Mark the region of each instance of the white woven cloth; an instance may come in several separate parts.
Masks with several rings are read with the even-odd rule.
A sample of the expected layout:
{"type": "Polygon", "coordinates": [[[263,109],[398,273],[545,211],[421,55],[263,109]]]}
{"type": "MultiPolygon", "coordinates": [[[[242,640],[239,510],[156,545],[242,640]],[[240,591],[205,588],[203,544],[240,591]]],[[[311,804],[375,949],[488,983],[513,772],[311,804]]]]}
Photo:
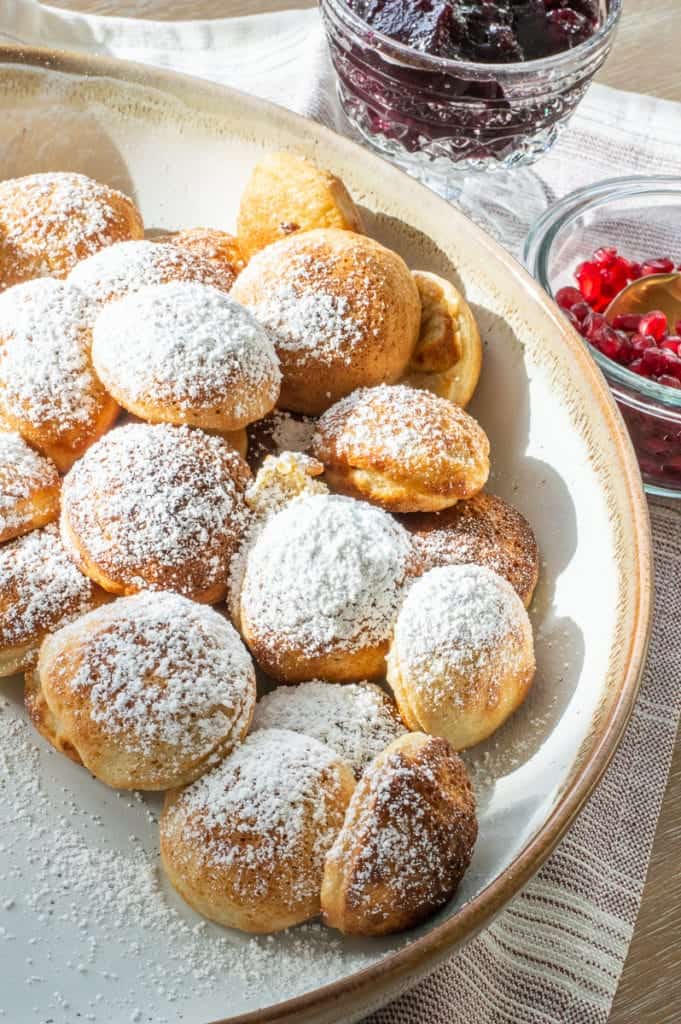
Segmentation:
{"type": "MultiPolygon", "coordinates": [[[[654,633],[644,685],[628,732],[605,778],[563,843],[527,888],[481,936],[414,991],[372,1017],[373,1024],[605,1024],[630,943],[672,756],[681,703],[681,614],[676,580],[681,576],[681,520],[675,511],[660,506],[651,508],[658,575],[658,595],[654,633]]],[[[35,0],[0,0],[0,39],[100,52],[177,69],[236,86],[342,129],[317,11],[296,10],[217,20],[174,23],[88,16],[42,6],[35,0]]],[[[520,204],[517,191],[508,199],[486,179],[483,194],[466,193],[481,220],[487,219],[509,248],[517,252],[536,207],[579,186],[607,177],[638,173],[681,174],[681,149],[677,143],[681,111],[676,104],[593,86],[555,150],[535,167],[534,184],[520,204]]],[[[174,0],[140,0],[147,17],[155,4],[168,8],[174,0]]],[[[73,7],[103,0],[68,0],[73,7]]]]}

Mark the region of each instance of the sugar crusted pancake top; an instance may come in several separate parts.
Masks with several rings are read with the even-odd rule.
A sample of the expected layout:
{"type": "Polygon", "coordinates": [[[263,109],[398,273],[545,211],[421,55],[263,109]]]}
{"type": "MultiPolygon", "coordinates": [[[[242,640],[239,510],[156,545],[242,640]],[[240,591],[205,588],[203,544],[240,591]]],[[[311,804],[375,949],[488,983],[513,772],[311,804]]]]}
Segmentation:
{"type": "Polygon", "coordinates": [[[515,591],[505,579],[486,567],[471,564],[439,567],[432,569],[414,583],[408,593],[399,615],[393,643],[403,669],[409,673],[410,685],[426,693],[437,693],[441,683],[455,672],[461,676],[463,690],[459,693],[447,688],[447,700],[465,703],[466,677],[472,672],[478,673],[488,667],[513,671],[506,659],[522,657],[520,645],[506,643],[509,637],[524,635],[527,619],[525,610],[515,591]]]}
{"type": "Polygon", "coordinates": [[[318,422],[311,451],[326,464],[343,464],[417,482],[440,493],[458,493],[460,474],[466,471],[477,472],[489,453],[489,443],[481,427],[460,407],[427,391],[400,385],[379,385],[372,388],[359,388],[326,411],[318,422]]]}
{"type": "Polygon", "coordinates": [[[255,697],[255,675],[251,658],[232,625],[213,609],[169,592],[144,592],[109,604],[67,626],[45,646],[41,662],[49,663],[51,673],[65,667],[66,689],[81,697],[86,695],[91,718],[127,749],[151,754],[161,746],[165,765],[174,748],[177,761],[202,760],[250,715],[255,697]]]}
{"type": "Polygon", "coordinates": [[[0,230],[3,251],[11,269],[18,253],[20,264],[28,257],[35,261],[36,274],[51,275],[55,261],[67,258],[66,267],[91,255],[127,233],[128,225],[121,209],[111,203],[113,198],[123,205],[136,229],[142,234],[142,224],[132,203],[124,194],[79,173],[50,172],[25,176],[0,183],[0,230]]]}
{"type": "Polygon", "coordinates": [[[234,407],[234,415],[246,417],[252,412],[254,396],[264,394],[264,402],[270,406],[276,401],[281,375],[273,344],[264,329],[250,312],[216,288],[193,282],[170,282],[165,284],[145,287],[106,306],[97,319],[94,330],[93,357],[104,378],[119,386],[129,400],[172,402],[178,409],[220,405],[223,401],[234,407]]]}
{"type": "Polygon", "coordinates": [[[312,681],[294,686],[281,686],[262,697],[256,708],[253,729],[272,728],[283,728],[311,736],[330,747],[351,765],[357,776],[361,775],[368,763],[395,739],[406,731],[390,698],[376,686],[367,683],[343,684],[312,681]]]}
{"type": "Polygon", "coordinates": [[[56,525],[50,524],[0,547],[0,642],[4,646],[20,646],[39,638],[43,633],[54,630],[93,608],[95,588],[92,582],[80,572],[66,554],[56,525]]]}
{"type": "Polygon", "coordinates": [[[245,464],[223,439],[190,428],[165,425],[130,424],[115,429],[98,441],[70,471],[63,484],[62,518],[93,560],[107,572],[139,589],[170,589],[188,593],[227,578],[229,560],[249,517],[242,497],[250,475],[245,464]]]}
{"type": "Polygon", "coordinates": [[[316,495],[295,500],[268,521],[249,554],[241,604],[257,634],[272,636],[283,648],[315,655],[328,649],[351,650],[357,644],[380,643],[389,638],[410,566],[411,542],[403,528],[384,512],[365,503],[336,495],[316,495]]]}
{"type": "Polygon", "coordinates": [[[30,499],[36,491],[59,486],[60,476],[51,460],[34,451],[18,433],[0,430],[0,533],[6,530],[22,527],[27,521],[26,513],[17,513],[17,505],[30,499]]]}
{"type": "Polygon", "coordinates": [[[171,839],[176,832],[184,846],[191,845],[191,855],[207,866],[230,870],[232,888],[246,898],[266,895],[273,870],[282,865],[293,866],[292,883],[287,895],[291,905],[318,895],[324,858],[336,835],[340,822],[337,814],[330,814],[328,800],[323,797],[324,790],[332,800],[341,793],[341,783],[336,773],[340,762],[338,754],[313,738],[283,729],[264,729],[252,734],[218,766],[185,789],[163,818],[161,825],[163,837],[171,839]]]}
{"type": "Polygon", "coordinates": [[[146,286],[165,283],[174,280],[193,281],[212,285],[228,292],[234,279],[228,268],[188,250],[169,243],[158,243],[142,240],[120,242],[110,245],[79,263],[73,268],[68,277],[69,282],[77,286],[99,305],[113,298],[136,292],[146,286]]]}
{"type": "Polygon", "coordinates": [[[53,423],[64,429],[86,432],[102,404],[104,392],[92,366],[90,355],[91,331],[96,311],[87,297],[76,288],[50,278],[41,278],[11,287],[0,295],[0,400],[9,414],[27,421],[37,430],[53,423]]]}

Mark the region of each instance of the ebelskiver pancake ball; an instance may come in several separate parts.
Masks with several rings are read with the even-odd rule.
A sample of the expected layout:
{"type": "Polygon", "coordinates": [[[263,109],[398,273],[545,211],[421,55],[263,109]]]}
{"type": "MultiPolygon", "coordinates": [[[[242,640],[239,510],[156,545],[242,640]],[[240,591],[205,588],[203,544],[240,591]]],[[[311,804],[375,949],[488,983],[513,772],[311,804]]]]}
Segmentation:
{"type": "Polygon", "coordinates": [[[141,215],[129,197],[78,174],[41,174],[0,183],[0,677],[25,672],[25,703],[38,734],[109,787],[168,791],[160,823],[161,859],[171,884],[196,912],[224,926],[257,933],[275,932],[316,916],[347,935],[382,935],[416,925],[451,899],[472,858],[477,835],[475,795],[459,752],[487,738],[522,704],[536,671],[528,607],[537,581],[539,557],[531,526],[509,503],[484,491],[494,454],[482,426],[465,410],[480,376],[483,344],[465,297],[445,279],[413,267],[368,234],[345,183],[296,153],[273,153],[257,165],[242,197],[235,235],[224,225],[196,225],[145,241],[141,215]]]}

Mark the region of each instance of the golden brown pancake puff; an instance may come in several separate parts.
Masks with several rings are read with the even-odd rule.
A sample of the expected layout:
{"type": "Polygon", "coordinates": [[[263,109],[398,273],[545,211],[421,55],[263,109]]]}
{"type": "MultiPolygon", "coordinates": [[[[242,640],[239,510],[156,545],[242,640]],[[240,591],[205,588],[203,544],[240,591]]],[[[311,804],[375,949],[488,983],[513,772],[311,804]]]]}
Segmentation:
{"type": "Polygon", "coordinates": [[[263,696],[257,704],[252,729],[283,728],[311,736],[330,747],[352,767],[356,776],[360,777],[370,762],[397,738],[406,732],[393,700],[378,686],[369,682],[350,683],[342,685],[315,680],[294,686],[281,686],[263,696]]]}
{"type": "Polygon", "coordinates": [[[197,227],[199,228],[185,229],[155,238],[154,242],[173,244],[187,249],[204,258],[214,261],[232,275],[233,281],[244,268],[247,261],[240,247],[238,239],[229,233],[221,230],[197,227]]]}
{"type": "Polygon", "coordinates": [[[470,747],[489,737],[524,701],[536,672],[531,625],[522,602],[508,581],[487,568],[475,565],[452,565],[432,569],[413,584],[399,613],[388,658],[388,681],[395,695],[402,718],[409,727],[446,738],[457,751],[470,747]]]}
{"type": "Polygon", "coordinates": [[[216,768],[185,789],[168,793],[160,822],[162,864],[174,888],[197,912],[222,925],[256,933],[273,933],[317,916],[320,909],[320,891],[325,857],[339,830],[355,784],[351,768],[333,751],[313,738],[286,730],[266,729],[252,734],[216,768]]]}
{"type": "Polygon", "coordinates": [[[248,258],[265,247],[294,233],[319,228],[336,228],[361,233],[363,229],[360,214],[342,181],[328,171],[322,170],[306,159],[293,153],[279,152],[268,155],[256,165],[241,197],[237,228],[240,248],[248,258]]]}
{"type": "Polygon", "coordinates": [[[312,454],[325,464],[325,478],[333,490],[370,501],[388,510],[397,512],[438,511],[474,494],[484,486],[489,472],[489,441],[479,424],[459,407],[426,391],[421,391],[401,385],[360,389],[339,402],[325,413],[318,422],[312,445],[312,454]]]}
{"type": "Polygon", "coordinates": [[[235,432],[270,412],[278,398],[281,375],[275,349],[266,331],[249,311],[214,287],[188,282],[174,282],[147,287],[105,306],[94,323],[92,356],[95,369],[107,389],[126,410],[147,421],[190,425],[235,432]]]}
{"type": "Polygon", "coordinates": [[[422,572],[438,566],[472,563],[488,567],[509,581],[528,609],[538,580],[539,566],[539,552],[532,529],[522,514],[501,498],[484,492],[480,493],[441,512],[405,515],[400,520],[414,537],[422,572]]]}
{"type": "Polygon", "coordinates": [[[79,288],[99,305],[138,291],[144,287],[176,281],[194,282],[213,286],[227,293],[232,288],[233,278],[231,272],[221,264],[189,250],[172,244],[141,240],[116,244],[77,264],[69,274],[69,282],[79,288]]]}
{"type": "Polygon", "coordinates": [[[61,723],[56,720],[45,698],[41,685],[37,667],[25,671],[24,698],[24,703],[31,722],[38,733],[57,750],[78,765],[82,765],[82,761],[78,752],[71,742],[61,723]]]}
{"type": "Polygon", "coordinates": [[[349,935],[381,936],[415,926],[451,899],[470,863],[478,831],[474,794],[463,762],[445,740],[415,732],[399,738],[375,758],[356,787],[341,830],[326,859],[321,895],[323,922],[349,935]]]}
{"type": "Polygon", "coordinates": [[[67,744],[93,775],[114,788],[160,790],[191,783],[227,755],[247,733],[255,707],[256,683],[252,660],[233,626],[215,610],[172,593],[146,592],[112,602],[82,617],[46,639],[41,648],[35,679],[29,689],[27,706],[41,733],[62,751],[67,744]]]}
{"type": "Polygon", "coordinates": [[[88,299],[68,284],[47,277],[15,286],[0,295],[0,409],[4,425],[21,434],[31,445],[50,457],[61,471],[65,471],[114,422],[119,410],[98,379],[92,365],[90,349],[95,311],[88,299]]]}
{"type": "Polygon", "coordinates": [[[60,478],[55,465],[47,458],[31,449],[19,434],[0,429],[0,542],[4,542],[43,526],[57,518],[59,514],[60,478]]]}
{"type": "Polygon", "coordinates": [[[61,533],[65,544],[77,566],[106,590],[123,596],[146,589],[172,590],[205,603],[215,603],[225,596],[230,561],[249,519],[243,493],[251,476],[247,465],[224,440],[190,428],[166,425],[129,424],[109,433],[87,452],[64,479],[62,491],[61,533]]]}
{"type": "Polygon", "coordinates": [[[273,678],[286,682],[299,682],[321,678],[336,683],[384,676],[386,652],[405,586],[411,571],[412,546],[407,532],[384,511],[340,495],[318,494],[293,501],[266,522],[248,553],[241,597],[241,624],[243,636],[259,664],[273,678]]]}
{"type": "Polygon", "coordinates": [[[38,174],[0,182],[0,290],[33,278],[47,276],[64,278],[77,262],[116,242],[144,237],[141,216],[131,200],[120,192],[80,174],[55,172],[38,174]]]}
{"type": "Polygon", "coordinates": [[[281,364],[283,378],[279,407],[289,410],[317,415],[358,387],[396,381],[404,373],[418,336],[421,307],[416,286],[402,258],[366,236],[336,229],[321,229],[300,233],[267,248],[253,258],[234,284],[231,296],[248,307],[271,333],[281,364]]]}
{"type": "Polygon", "coordinates": [[[424,388],[463,407],[470,401],[477,385],[482,365],[482,345],[476,321],[468,303],[449,281],[434,274],[415,270],[413,276],[419,291],[422,307],[420,333],[404,381],[414,387],[424,388]]]}
{"type": "Polygon", "coordinates": [[[61,542],[56,524],[50,524],[40,530],[36,530],[0,547],[0,676],[9,676],[34,664],[40,643],[46,635],[93,608],[104,599],[104,595],[70,560],[61,542]]]}

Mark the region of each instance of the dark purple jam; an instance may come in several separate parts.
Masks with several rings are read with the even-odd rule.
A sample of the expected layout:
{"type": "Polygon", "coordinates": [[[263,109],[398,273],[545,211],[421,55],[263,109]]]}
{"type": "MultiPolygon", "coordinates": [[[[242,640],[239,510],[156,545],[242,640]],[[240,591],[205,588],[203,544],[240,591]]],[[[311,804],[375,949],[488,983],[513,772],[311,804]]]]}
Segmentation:
{"type": "Polygon", "coordinates": [[[600,22],[600,0],[349,0],[349,5],[374,29],[402,43],[427,54],[444,58],[476,62],[513,63],[543,58],[565,51],[585,41],[593,35],[600,22]]]}

